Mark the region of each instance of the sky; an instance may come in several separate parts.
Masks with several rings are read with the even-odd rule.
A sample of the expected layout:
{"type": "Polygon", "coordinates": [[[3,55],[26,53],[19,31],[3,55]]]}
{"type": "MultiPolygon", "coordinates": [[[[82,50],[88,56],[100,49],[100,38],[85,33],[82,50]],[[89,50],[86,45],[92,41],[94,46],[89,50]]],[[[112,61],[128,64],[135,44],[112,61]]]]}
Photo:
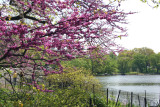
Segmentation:
{"type": "Polygon", "coordinates": [[[154,8],[154,9],[146,3],[143,3],[139,0],[127,0],[124,2],[122,2],[121,7],[124,11],[128,12],[132,11],[133,12],[139,12],[132,15],[128,16],[128,19],[127,17],[129,24],[127,25],[128,33],[128,37],[124,37],[120,40],[116,40],[118,41],[116,42],[125,48],[130,50],[134,48],[148,47],[149,48],[153,49],[156,53],[160,52],[160,7],[158,8],[154,8]]]}

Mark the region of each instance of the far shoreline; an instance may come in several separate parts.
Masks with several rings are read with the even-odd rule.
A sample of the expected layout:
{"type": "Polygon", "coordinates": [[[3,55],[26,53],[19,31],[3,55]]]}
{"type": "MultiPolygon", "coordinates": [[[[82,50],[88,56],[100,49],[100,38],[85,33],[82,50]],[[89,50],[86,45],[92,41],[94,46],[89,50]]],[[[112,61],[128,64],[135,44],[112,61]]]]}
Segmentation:
{"type": "Polygon", "coordinates": [[[132,73],[120,74],[98,74],[93,76],[109,76],[122,75],[122,76],[129,75],[160,75],[159,73],[150,74],[148,73],[138,73],[134,72],[136,73],[132,73]]]}

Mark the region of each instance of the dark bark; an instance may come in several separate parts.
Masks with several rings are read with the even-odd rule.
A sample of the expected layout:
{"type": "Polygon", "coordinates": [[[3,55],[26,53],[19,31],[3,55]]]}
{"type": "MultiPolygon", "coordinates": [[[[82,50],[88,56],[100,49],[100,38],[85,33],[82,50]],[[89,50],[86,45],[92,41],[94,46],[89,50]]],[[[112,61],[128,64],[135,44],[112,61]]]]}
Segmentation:
{"type": "MultiPolygon", "coordinates": [[[[26,11],[23,15],[19,15],[14,17],[7,17],[4,19],[8,21],[11,20],[19,20],[23,18],[24,15],[24,18],[30,19],[35,21],[39,21],[37,22],[44,24],[46,23],[46,21],[42,21],[37,19],[37,18],[27,15],[27,14],[31,12],[33,10],[30,8],[29,7],[28,11],[26,11]]],[[[9,1],[12,2],[12,1],[13,0],[9,1]]]]}

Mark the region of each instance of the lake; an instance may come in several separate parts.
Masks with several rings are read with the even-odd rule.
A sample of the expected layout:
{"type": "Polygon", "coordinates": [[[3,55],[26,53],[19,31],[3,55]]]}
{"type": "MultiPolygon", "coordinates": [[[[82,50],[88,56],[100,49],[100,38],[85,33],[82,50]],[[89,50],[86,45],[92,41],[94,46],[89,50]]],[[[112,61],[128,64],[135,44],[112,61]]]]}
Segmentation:
{"type": "Polygon", "coordinates": [[[147,94],[147,98],[157,100],[158,102],[160,95],[160,75],[116,75],[114,76],[99,76],[95,77],[98,78],[103,85],[105,89],[110,88],[114,89],[121,90],[129,92],[134,92],[132,93],[139,94],[140,96],[144,96],[145,94],[145,90],[147,94]]]}

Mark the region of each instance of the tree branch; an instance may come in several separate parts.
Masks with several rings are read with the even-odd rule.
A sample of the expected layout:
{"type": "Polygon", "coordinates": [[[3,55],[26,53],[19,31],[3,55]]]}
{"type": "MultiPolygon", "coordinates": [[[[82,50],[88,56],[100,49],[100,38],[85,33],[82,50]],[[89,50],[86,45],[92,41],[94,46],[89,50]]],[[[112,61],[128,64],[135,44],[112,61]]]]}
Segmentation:
{"type": "MultiPolygon", "coordinates": [[[[24,18],[30,19],[35,21],[39,21],[37,22],[44,24],[46,23],[46,21],[42,21],[37,19],[37,18],[26,15],[32,11],[32,9],[30,7],[28,11],[27,11],[23,14],[24,18]]],[[[19,20],[23,18],[21,15],[17,15],[19,16],[11,17],[7,17],[4,19],[8,21],[11,20],[19,20]]],[[[9,1],[12,2],[12,1],[13,0],[9,1]]]]}
{"type": "Polygon", "coordinates": [[[24,56],[27,51],[26,48],[22,54],[11,54],[11,56],[24,56]]]}
{"type": "Polygon", "coordinates": [[[12,17],[11,18],[7,17],[4,19],[8,21],[11,20],[19,20],[23,18],[19,16],[21,15],[18,16],[12,17]]]}
{"type": "Polygon", "coordinates": [[[30,17],[32,16],[25,15],[24,18],[30,19],[35,21],[39,21],[37,22],[45,24],[46,22],[47,21],[42,21],[35,18],[36,17],[30,17]]]}

